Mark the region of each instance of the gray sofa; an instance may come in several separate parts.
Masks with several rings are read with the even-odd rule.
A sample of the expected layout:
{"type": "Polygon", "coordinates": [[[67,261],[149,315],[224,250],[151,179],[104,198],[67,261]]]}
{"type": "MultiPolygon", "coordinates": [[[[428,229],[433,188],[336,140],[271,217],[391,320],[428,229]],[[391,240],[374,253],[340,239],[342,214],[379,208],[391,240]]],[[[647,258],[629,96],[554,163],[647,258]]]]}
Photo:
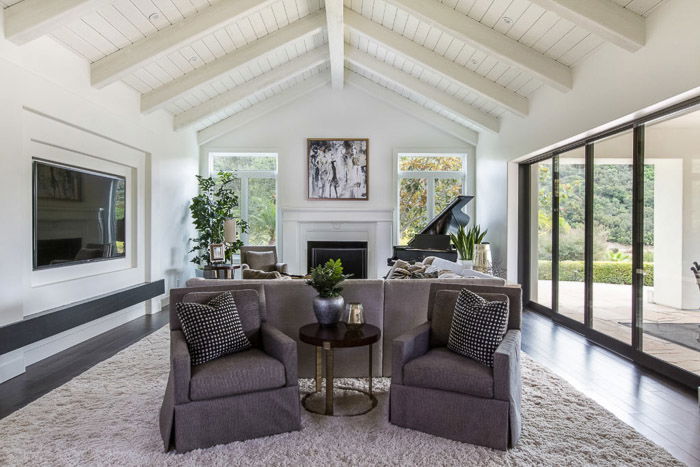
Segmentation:
{"type": "Polygon", "coordinates": [[[175,304],[179,302],[206,303],[221,292],[198,289],[172,289],[170,295],[170,328],[171,332],[170,371],[160,415],[160,428],[165,450],[172,448],[179,452],[300,429],[299,392],[297,374],[297,345],[293,340],[272,326],[266,318],[265,294],[261,285],[247,284],[226,286],[233,295],[244,332],[253,345],[252,349],[230,355],[196,366],[191,366],[189,353],[176,311],[175,304]]]}
{"type": "Polygon", "coordinates": [[[450,351],[446,347],[451,325],[453,312],[461,286],[452,284],[433,284],[430,288],[427,321],[393,341],[392,378],[390,393],[390,423],[447,438],[503,450],[516,444],[521,433],[521,415],[520,335],[521,315],[518,311],[521,299],[519,289],[502,287],[468,286],[470,290],[491,301],[508,301],[510,306],[508,330],[494,357],[494,367],[490,368],[450,351]]]}
{"type": "MultiPolygon", "coordinates": [[[[351,279],[343,282],[345,301],[363,303],[366,321],[382,329],[382,339],[373,356],[374,360],[373,373],[377,375],[392,376],[392,340],[398,337],[426,321],[431,283],[452,284],[459,286],[494,287],[505,290],[499,293],[521,296],[520,285],[506,285],[502,278],[487,279],[419,279],[411,280],[351,279]]],[[[315,291],[302,280],[223,280],[195,278],[187,281],[186,287],[212,291],[222,291],[231,286],[260,286],[264,292],[268,322],[299,343],[298,351],[299,361],[298,367],[299,377],[310,378],[314,376],[315,353],[313,347],[298,341],[298,329],[303,325],[316,321],[311,306],[315,291]]],[[[339,377],[365,377],[367,372],[366,349],[344,349],[336,354],[335,375],[339,377]]],[[[521,315],[521,301],[511,301],[511,314],[521,315]]]]}

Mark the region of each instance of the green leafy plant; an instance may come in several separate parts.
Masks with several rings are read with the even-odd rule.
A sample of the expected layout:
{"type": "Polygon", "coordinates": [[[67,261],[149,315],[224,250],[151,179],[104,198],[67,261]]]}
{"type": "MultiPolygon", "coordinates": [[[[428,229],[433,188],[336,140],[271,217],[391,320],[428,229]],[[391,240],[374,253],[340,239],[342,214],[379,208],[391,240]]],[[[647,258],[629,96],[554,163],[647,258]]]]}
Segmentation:
{"type": "Polygon", "coordinates": [[[488,228],[482,232],[479,225],[476,225],[466,231],[463,225],[460,225],[456,234],[450,233],[451,240],[458,252],[460,259],[467,260],[473,260],[474,249],[474,245],[482,243],[488,230],[488,228]]]}
{"type": "Polygon", "coordinates": [[[305,282],[312,287],[318,292],[320,297],[325,298],[331,298],[339,296],[343,289],[339,286],[343,281],[351,276],[351,274],[347,275],[343,274],[343,267],[340,259],[335,260],[330,259],[323,265],[319,265],[311,269],[311,278],[305,282]]]}
{"type": "MultiPolygon", "coordinates": [[[[198,237],[190,239],[192,247],[190,252],[195,254],[191,261],[201,267],[211,265],[209,245],[219,243],[226,243],[226,260],[230,261],[235,253],[244,243],[240,240],[228,244],[224,240],[224,223],[226,219],[233,218],[239,202],[233,184],[236,174],[229,172],[218,172],[217,178],[196,176],[199,187],[199,194],[192,199],[189,207],[194,225],[198,233],[198,237]]],[[[247,232],[248,227],[246,222],[238,220],[239,232],[247,232]]]]}
{"type": "Polygon", "coordinates": [[[631,260],[631,256],[620,251],[616,248],[607,251],[607,259],[611,261],[629,261],[631,260]]]}

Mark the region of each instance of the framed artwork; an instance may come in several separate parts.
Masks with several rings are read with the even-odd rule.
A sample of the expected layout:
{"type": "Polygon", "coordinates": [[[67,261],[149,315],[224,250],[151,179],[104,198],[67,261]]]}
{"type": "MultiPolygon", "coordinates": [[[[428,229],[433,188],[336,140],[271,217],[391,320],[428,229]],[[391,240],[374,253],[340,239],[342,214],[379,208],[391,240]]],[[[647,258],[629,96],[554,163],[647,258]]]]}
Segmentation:
{"type": "Polygon", "coordinates": [[[74,170],[70,170],[46,164],[36,164],[37,190],[37,198],[65,201],[82,201],[82,181],[80,172],[74,170]]]}
{"type": "Polygon", "coordinates": [[[369,200],[369,139],[348,139],[308,138],[307,143],[307,199],[312,200],[369,200]]]}
{"type": "Polygon", "coordinates": [[[210,249],[210,262],[214,263],[221,262],[225,261],[225,244],[220,243],[218,244],[210,244],[209,251],[210,249]]]}

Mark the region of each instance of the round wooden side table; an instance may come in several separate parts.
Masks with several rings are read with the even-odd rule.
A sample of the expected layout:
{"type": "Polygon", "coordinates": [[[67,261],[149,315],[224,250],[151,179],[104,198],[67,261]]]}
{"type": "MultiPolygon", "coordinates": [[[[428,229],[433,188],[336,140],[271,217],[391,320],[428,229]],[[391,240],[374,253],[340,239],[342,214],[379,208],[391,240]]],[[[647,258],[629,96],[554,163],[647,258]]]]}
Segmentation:
{"type": "Polygon", "coordinates": [[[334,381],[333,369],[334,349],[368,346],[369,350],[369,390],[365,391],[353,388],[339,387],[339,389],[358,392],[367,395],[371,403],[370,408],[359,413],[355,413],[346,416],[355,416],[364,414],[377,407],[377,400],[372,391],[372,362],[373,356],[372,345],[380,340],[381,332],[378,327],[368,324],[364,324],[350,327],[341,322],[336,327],[323,327],[316,323],[303,326],[299,331],[299,337],[302,342],[316,346],[315,387],[316,391],[305,395],[301,402],[304,408],[311,412],[323,415],[334,415],[334,381]],[[322,413],[309,408],[307,401],[309,397],[321,391],[324,368],[323,360],[325,355],[325,376],[326,382],[325,409],[322,413]]]}

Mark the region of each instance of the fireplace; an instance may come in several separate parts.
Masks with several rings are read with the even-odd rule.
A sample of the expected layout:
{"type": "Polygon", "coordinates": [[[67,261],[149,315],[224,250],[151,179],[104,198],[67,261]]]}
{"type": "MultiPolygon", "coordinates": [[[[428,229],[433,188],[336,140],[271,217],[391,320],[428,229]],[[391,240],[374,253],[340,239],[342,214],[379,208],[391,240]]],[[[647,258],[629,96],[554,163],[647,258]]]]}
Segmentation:
{"type": "Polygon", "coordinates": [[[351,274],[353,279],[367,279],[367,261],[368,243],[361,241],[307,241],[307,264],[309,272],[311,268],[320,264],[324,264],[330,259],[340,259],[342,263],[345,274],[351,274]]]}

